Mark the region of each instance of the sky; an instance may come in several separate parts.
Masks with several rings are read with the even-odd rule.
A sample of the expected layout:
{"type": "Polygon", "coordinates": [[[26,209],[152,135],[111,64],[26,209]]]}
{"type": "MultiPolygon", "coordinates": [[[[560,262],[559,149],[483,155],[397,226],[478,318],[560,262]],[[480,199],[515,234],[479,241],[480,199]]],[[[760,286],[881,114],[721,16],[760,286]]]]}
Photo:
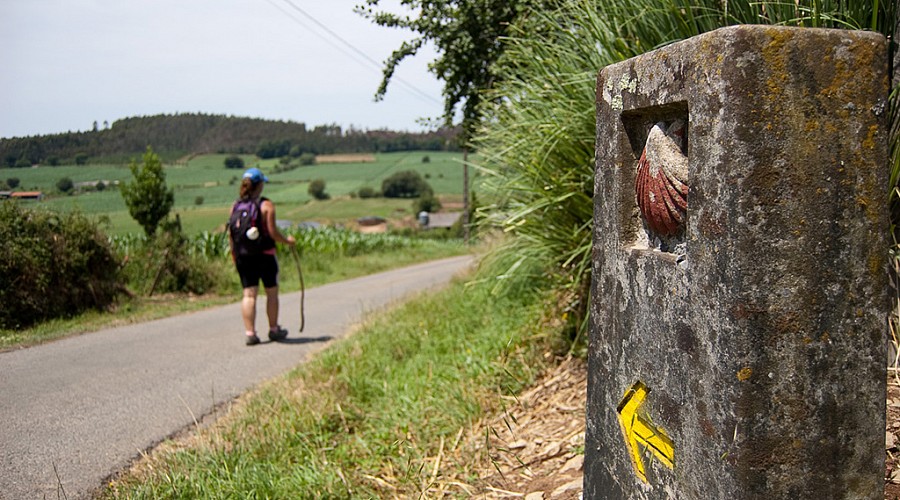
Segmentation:
{"type": "MultiPolygon", "coordinates": [[[[96,121],[100,128],[121,118],[176,113],[206,113],[304,122],[308,126],[332,124],[363,129],[424,130],[421,118],[437,118],[442,114],[441,84],[426,68],[436,55],[429,46],[401,63],[383,101],[373,101],[381,78],[381,63],[413,33],[393,28],[382,28],[352,11],[362,0],[0,0],[0,138],[90,130],[96,121]]],[[[387,8],[400,13],[399,0],[381,0],[387,8]]]]}

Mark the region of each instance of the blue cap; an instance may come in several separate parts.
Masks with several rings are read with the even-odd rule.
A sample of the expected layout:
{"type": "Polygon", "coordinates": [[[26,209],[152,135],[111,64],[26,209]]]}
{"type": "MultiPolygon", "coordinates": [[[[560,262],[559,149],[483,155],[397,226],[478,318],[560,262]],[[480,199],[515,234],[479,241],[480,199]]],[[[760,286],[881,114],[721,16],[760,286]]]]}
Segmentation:
{"type": "Polygon", "coordinates": [[[249,169],[243,174],[243,178],[249,178],[255,184],[259,183],[260,181],[264,182],[268,182],[268,178],[257,168],[254,167],[249,169]]]}

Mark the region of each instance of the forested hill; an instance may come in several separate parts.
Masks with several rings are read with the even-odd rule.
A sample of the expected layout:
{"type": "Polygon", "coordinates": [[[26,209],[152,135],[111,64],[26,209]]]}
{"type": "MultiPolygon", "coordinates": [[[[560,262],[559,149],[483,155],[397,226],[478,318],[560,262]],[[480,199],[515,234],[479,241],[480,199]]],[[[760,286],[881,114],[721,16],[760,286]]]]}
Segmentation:
{"type": "Polygon", "coordinates": [[[292,152],[322,154],[361,152],[383,152],[413,150],[443,150],[456,149],[455,132],[450,130],[422,133],[397,132],[386,130],[343,130],[338,125],[323,125],[309,129],[303,123],[203,114],[176,114],[127,118],[116,121],[108,128],[84,132],[71,132],[51,135],[0,139],[0,160],[5,167],[23,167],[38,164],[59,164],[107,162],[121,162],[141,155],[149,145],[165,160],[170,161],[189,154],[218,153],[257,154],[263,157],[283,156],[292,152]]]}

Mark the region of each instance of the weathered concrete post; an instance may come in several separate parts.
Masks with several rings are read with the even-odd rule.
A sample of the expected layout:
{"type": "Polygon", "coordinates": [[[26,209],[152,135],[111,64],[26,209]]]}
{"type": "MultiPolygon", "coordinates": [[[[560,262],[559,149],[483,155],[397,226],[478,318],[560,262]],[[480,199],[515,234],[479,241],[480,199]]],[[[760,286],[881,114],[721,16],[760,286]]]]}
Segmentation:
{"type": "Polygon", "coordinates": [[[593,288],[587,412],[585,498],[767,498],[882,498],[886,372],[887,264],[887,58],[885,38],[869,32],[742,26],[721,29],[603,69],[597,83],[597,154],[593,288]]]}

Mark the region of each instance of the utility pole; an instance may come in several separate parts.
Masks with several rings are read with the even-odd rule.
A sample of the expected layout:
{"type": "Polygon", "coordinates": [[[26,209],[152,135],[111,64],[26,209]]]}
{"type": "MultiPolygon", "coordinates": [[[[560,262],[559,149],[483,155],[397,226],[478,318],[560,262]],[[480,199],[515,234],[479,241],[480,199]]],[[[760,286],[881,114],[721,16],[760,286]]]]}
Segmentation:
{"type": "Polygon", "coordinates": [[[468,147],[463,145],[463,199],[463,214],[462,218],[464,242],[465,244],[469,243],[470,236],[469,219],[469,185],[468,162],[468,147]]]}

